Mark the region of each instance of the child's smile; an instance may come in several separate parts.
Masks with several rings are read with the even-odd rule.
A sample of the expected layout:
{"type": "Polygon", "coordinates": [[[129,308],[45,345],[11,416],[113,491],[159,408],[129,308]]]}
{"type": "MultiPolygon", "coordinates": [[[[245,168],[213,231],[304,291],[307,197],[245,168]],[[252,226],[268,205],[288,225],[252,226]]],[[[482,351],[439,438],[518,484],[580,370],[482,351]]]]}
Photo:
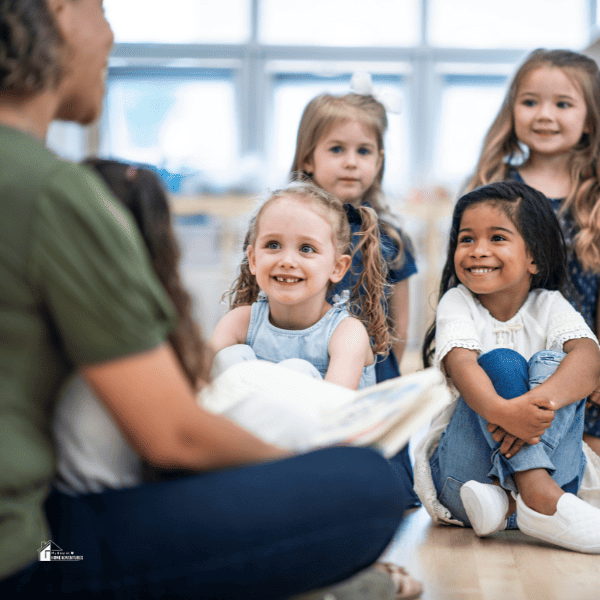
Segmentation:
{"type": "Polygon", "coordinates": [[[274,276],[275,279],[280,283],[285,283],[287,284],[296,283],[302,280],[299,278],[294,278],[282,276],[274,276]]]}
{"type": "Polygon", "coordinates": [[[479,300],[497,320],[506,321],[514,316],[528,295],[531,283],[531,277],[537,270],[523,239],[513,222],[500,208],[490,202],[483,202],[466,209],[462,215],[457,246],[454,257],[455,270],[458,278],[479,300]]]}
{"type": "Polygon", "coordinates": [[[544,66],[533,70],[524,77],[518,88],[514,109],[514,121],[515,133],[520,142],[528,146],[531,153],[546,156],[554,156],[570,152],[580,141],[587,127],[587,107],[581,90],[561,69],[544,66]]]}
{"type": "Polygon", "coordinates": [[[274,325],[288,329],[303,329],[317,322],[330,307],[325,298],[330,282],[341,280],[350,261],[349,257],[340,256],[334,244],[332,229],[325,217],[308,202],[284,197],[267,206],[260,216],[255,243],[248,247],[249,267],[262,291],[268,296],[271,320],[274,325]]]}

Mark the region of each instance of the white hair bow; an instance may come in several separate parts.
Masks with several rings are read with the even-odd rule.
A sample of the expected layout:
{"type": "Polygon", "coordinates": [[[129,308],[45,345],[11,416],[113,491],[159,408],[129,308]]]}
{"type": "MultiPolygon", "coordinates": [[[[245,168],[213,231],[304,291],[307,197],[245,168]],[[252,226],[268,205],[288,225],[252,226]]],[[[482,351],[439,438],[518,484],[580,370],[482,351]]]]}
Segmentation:
{"type": "Polygon", "coordinates": [[[399,114],[401,111],[401,98],[399,94],[388,90],[384,90],[373,86],[371,75],[364,71],[356,71],[351,78],[351,88],[354,93],[362,95],[371,95],[384,106],[387,112],[399,114]]]}

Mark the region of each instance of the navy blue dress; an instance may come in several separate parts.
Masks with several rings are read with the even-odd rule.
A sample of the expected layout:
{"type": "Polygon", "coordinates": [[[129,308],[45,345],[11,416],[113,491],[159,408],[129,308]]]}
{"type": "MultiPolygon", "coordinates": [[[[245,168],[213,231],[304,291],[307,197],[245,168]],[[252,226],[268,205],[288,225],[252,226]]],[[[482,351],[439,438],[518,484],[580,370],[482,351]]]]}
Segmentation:
{"type": "MultiPolygon", "coordinates": [[[[593,332],[596,332],[597,306],[599,290],[599,274],[585,270],[579,262],[574,251],[573,241],[579,230],[571,211],[559,212],[564,198],[560,199],[549,199],[556,214],[566,242],[568,267],[572,286],[566,295],[567,300],[580,312],[593,332]]],[[[600,407],[588,402],[584,431],[593,436],[600,437],[600,407]]],[[[509,178],[525,183],[518,171],[514,170],[509,172],[509,178]]]]}
{"type": "MultiPolygon", "coordinates": [[[[387,282],[390,286],[406,279],[417,272],[416,263],[413,254],[411,241],[400,229],[396,228],[402,239],[404,250],[404,261],[399,269],[388,269],[387,282]]],[[[411,489],[404,490],[407,496],[412,498],[411,506],[419,506],[420,502],[412,487],[414,483],[413,471],[408,451],[408,445],[390,460],[392,466],[403,482],[411,481],[411,489]]],[[[340,295],[346,290],[351,290],[352,286],[362,271],[362,255],[359,249],[353,257],[351,267],[343,278],[333,289],[329,298],[330,303],[336,294],[340,295]]],[[[377,356],[376,369],[376,378],[378,382],[400,376],[399,364],[394,354],[391,350],[386,357],[377,356]]],[[[346,211],[353,236],[352,242],[353,248],[357,243],[362,221],[359,212],[351,204],[345,204],[344,207],[346,211]]],[[[383,256],[386,263],[391,263],[397,254],[397,245],[380,227],[380,236],[383,256]]]]}

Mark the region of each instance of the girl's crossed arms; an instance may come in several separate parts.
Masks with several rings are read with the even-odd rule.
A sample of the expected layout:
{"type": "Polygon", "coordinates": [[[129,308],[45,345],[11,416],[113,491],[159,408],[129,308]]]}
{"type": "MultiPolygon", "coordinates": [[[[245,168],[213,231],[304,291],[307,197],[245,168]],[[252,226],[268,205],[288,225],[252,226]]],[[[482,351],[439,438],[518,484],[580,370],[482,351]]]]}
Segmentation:
{"type": "Polygon", "coordinates": [[[549,201],[542,194],[520,182],[502,182],[479,188],[462,197],[455,207],[448,249],[448,258],[442,274],[436,320],[424,343],[424,365],[429,366],[433,354],[458,393],[455,405],[438,418],[416,452],[419,473],[430,473],[430,482],[424,477],[415,485],[432,516],[471,525],[480,537],[505,528],[518,528],[532,536],[581,552],[600,553],[600,512],[576,497],[586,466],[582,443],[585,397],[593,391],[600,374],[600,350],[593,332],[559,291],[567,281],[564,239],[549,201]]]}

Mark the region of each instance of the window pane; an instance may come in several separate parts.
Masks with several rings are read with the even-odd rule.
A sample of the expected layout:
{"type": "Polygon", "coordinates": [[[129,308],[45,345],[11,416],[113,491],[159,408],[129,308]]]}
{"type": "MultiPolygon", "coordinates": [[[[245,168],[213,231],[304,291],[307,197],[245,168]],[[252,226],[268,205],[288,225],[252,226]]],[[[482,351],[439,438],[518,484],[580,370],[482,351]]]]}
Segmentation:
{"type": "Polygon", "coordinates": [[[442,93],[439,122],[440,126],[436,128],[439,133],[436,141],[434,157],[435,179],[458,188],[473,171],[479,156],[483,139],[498,111],[505,94],[506,79],[502,77],[485,78],[469,77],[448,77],[442,93]]]}
{"type": "Polygon", "coordinates": [[[102,154],[136,162],[144,162],[166,169],[169,173],[187,174],[188,185],[194,184],[207,191],[217,191],[235,176],[235,164],[238,154],[238,125],[236,117],[233,82],[228,79],[194,76],[123,76],[109,77],[105,115],[106,129],[102,154]]]}
{"type": "MultiPolygon", "coordinates": [[[[281,74],[277,76],[274,93],[272,126],[268,136],[270,140],[268,158],[268,184],[272,186],[279,185],[286,181],[293,161],[298,127],[304,108],[312,98],[321,93],[343,94],[350,92],[350,84],[351,74],[329,78],[316,77],[309,74],[296,73],[287,75],[281,74]]],[[[386,193],[397,195],[406,189],[409,166],[407,118],[405,91],[401,78],[397,76],[373,76],[374,86],[382,90],[392,91],[401,96],[403,108],[401,114],[388,113],[388,130],[385,140],[385,171],[383,185],[386,193]]]]}
{"type": "Polygon", "coordinates": [[[503,47],[522,48],[534,48],[539,46],[581,48],[589,42],[590,31],[589,0],[504,0],[500,1],[464,0],[430,0],[429,18],[430,28],[428,32],[429,42],[433,45],[456,47],[499,48],[503,47]]]}
{"type": "Polygon", "coordinates": [[[171,0],[167,3],[162,0],[104,0],[105,14],[114,31],[116,42],[192,43],[242,43],[248,40],[250,29],[250,0],[171,0]]]}
{"type": "Polygon", "coordinates": [[[418,0],[327,0],[305,0],[301,2],[291,2],[279,0],[262,0],[260,4],[260,40],[266,43],[281,44],[307,44],[338,46],[405,46],[418,44],[420,29],[420,9],[418,0]]]}
{"type": "Polygon", "coordinates": [[[78,162],[84,158],[87,154],[87,135],[85,129],[78,124],[58,121],[54,121],[49,128],[46,140],[46,146],[65,159],[78,162]]]}

